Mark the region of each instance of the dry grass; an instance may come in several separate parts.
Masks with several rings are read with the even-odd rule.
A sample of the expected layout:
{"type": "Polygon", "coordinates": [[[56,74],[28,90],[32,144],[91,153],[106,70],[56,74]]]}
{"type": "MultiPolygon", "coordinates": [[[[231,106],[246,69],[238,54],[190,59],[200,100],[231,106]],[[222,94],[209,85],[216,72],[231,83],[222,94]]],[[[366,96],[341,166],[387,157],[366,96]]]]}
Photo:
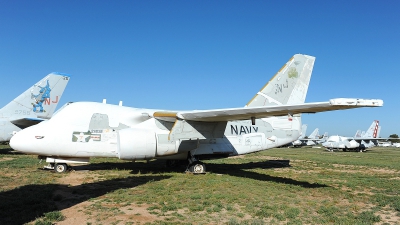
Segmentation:
{"type": "Polygon", "coordinates": [[[399,224],[400,218],[399,176],[400,168],[400,149],[390,148],[374,148],[366,153],[342,152],[327,152],[321,149],[306,148],[298,149],[273,149],[243,156],[225,159],[205,161],[208,171],[207,175],[193,175],[183,173],[184,168],[169,170],[165,168],[163,161],[138,162],[134,163],[110,159],[93,159],[90,165],[76,166],[72,172],[59,174],[39,169],[43,166],[35,157],[15,153],[5,145],[0,150],[0,209],[0,224],[143,224],[386,224],[399,224]],[[61,219],[58,213],[65,217],[61,219]]]}

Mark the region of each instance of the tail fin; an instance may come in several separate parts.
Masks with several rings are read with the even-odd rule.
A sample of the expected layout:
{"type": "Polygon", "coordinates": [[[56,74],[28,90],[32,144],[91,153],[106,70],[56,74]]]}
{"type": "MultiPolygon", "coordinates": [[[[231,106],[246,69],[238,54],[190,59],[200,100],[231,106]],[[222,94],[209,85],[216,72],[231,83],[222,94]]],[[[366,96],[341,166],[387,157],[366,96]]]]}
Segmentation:
{"type": "Polygon", "coordinates": [[[0,112],[4,115],[9,115],[10,119],[16,119],[25,117],[28,118],[40,118],[47,119],[51,117],[54,112],[57,105],[60,100],[66,86],[70,78],[68,75],[57,73],[51,73],[32,86],[24,92],[1,109],[0,108],[0,112]]]}
{"type": "Polygon", "coordinates": [[[319,129],[317,128],[307,137],[310,139],[316,139],[317,137],[318,135],[319,137],[319,129]]]}
{"type": "Polygon", "coordinates": [[[379,126],[379,122],[378,120],[374,120],[366,132],[363,136],[363,138],[377,138],[378,136],[378,131],[380,131],[379,126]]]}
{"type": "Polygon", "coordinates": [[[302,127],[301,134],[299,138],[300,139],[304,138],[306,134],[307,126],[307,124],[303,124],[302,127]]]}
{"type": "Polygon", "coordinates": [[[301,54],[296,54],[286,63],[264,87],[247,103],[246,107],[254,107],[272,105],[280,105],[289,104],[304,103],[306,97],[313,67],[315,61],[315,57],[301,54]]]}
{"type": "Polygon", "coordinates": [[[357,138],[361,137],[361,130],[357,130],[355,136],[354,134],[354,138],[357,138]]]}
{"type": "Polygon", "coordinates": [[[376,137],[377,138],[381,137],[380,136],[381,126],[378,126],[378,129],[376,137]]]}

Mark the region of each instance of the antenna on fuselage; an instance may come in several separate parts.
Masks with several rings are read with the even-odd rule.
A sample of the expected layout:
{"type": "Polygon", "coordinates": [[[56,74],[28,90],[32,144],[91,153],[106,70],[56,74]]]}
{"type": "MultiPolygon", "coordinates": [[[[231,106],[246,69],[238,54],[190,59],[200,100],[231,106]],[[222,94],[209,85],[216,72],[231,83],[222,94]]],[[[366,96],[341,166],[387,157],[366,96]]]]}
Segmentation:
{"type": "Polygon", "coordinates": [[[108,100],[104,99],[103,99],[102,103],[106,104],[106,101],[108,100]]]}

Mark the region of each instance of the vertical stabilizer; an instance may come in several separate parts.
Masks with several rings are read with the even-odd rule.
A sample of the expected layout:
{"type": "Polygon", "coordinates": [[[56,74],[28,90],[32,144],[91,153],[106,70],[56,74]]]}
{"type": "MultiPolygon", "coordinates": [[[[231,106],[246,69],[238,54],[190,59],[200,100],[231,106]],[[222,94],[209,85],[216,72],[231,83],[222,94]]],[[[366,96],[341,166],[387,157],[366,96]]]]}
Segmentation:
{"type": "Polygon", "coordinates": [[[21,118],[38,118],[49,119],[54,112],[56,107],[59,102],[70,77],[67,75],[56,73],[51,73],[32,86],[20,95],[5,106],[0,109],[0,113],[3,117],[7,117],[11,120],[21,118]]]}
{"type": "Polygon", "coordinates": [[[361,130],[357,130],[354,136],[354,138],[360,138],[361,136],[361,130]]]}
{"type": "Polygon", "coordinates": [[[247,103],[246,107],[254,107],[272,105],[294,104],[299,103],[304,103],[306,97],[315,59],[315,57],[301,54],[296,54],[285,64],[283,66],[267,84],[247,103]]]}
{"type": "Polygon", "coordinates": [[[318,138],[319,134],[319,129],[317,128],[307,137],[310,139],[314,139],[318,138]]]}
{"type": "Polygon", "coordinates": [[[380,138],[380,136],[381,126],[378,126],[378,130],[377,133],[376,138],[380,138]]]}
{"type": "Polygon", "coordinates": [[[378,132],[380,131],[379,126],[379,122],[378,120],[374,120],[366,132],[362,137],[365,138],[377,138],[378,136],[378,132]]]}

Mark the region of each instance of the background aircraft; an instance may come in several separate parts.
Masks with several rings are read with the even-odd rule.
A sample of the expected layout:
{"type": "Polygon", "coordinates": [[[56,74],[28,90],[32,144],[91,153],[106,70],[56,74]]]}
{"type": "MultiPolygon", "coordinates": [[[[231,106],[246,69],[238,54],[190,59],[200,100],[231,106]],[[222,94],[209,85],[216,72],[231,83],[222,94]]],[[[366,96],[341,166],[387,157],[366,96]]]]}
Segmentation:
{"type": "Polygon", "coordinates": [[[323,136],[321,136],[323,137],[318,140],[317,141],[318,144],[321,144],[327,141],[328,139],[328,132],[325,132],[323,136]]]}
{"type": "Polygon", "coordinates": [[[324,102],[304,103],[308,88],[315,59],[311,56],[295,54],[273,77],[244,107],[209,110],[179,111],[171,111],[135,108],[91,102],[79,102],[66,105],[51,119],[25,129],[14,135],[10,142],[10,146],[15,150],[31,154],[37,154],[50,163],[48,168],[53,168],[58,172],[65,172],[68,167],[67,163],[88,162],[90,157],[116,157],[120,159],[133,161],[139,159],[167,159],[167,166],[174,166],[181,160],[187,161],[189,171],[195,173],[204,173],[206,169],[201,159],[235,156],[259,151],[284,145],[297,139],[300,135],[302,126],[301,119],[301,113],[312,113],[335,110],[339,110],[362,107],[375,107],[384,105],[382,100],[347,99],[334,99],[324,102]]]}
{"type": "Polygon", "coordinates": [[[380,138],[379,137],[379,136],[381,128],[379,125],[379,121],[378,120],[374,120],[366,132],[362,132],[361,135],[356,135],[356,137],[354,137],[354,140],[358,142],[360,145],[359,144],[360,149],[364,150],[364,149],[379,145],[378,144],[377,141],[382,139],[380,138]]]}
{"type": "Polygon", "coordinates": [[[290,143],[286,146],[284,147],[289,147],[291,146],[296,147],[300,147],[304,144],[303,143],[301,140],[302,138],[303,140],[306,135],[307,125],[308,124],[303,124],[302,127],[301,134],[298,139],[294,141],[291,143],[290,143]]]}
{"type": "Polygon", "coordinates": [[[57,73],[51,73],[29,88],[16,98],[2,108],[0,110],[0,142],[6,142],[10,140],[13,134],[27,127],[38,123],[51,117],[60,100],[66,86],[69,80],[69,76],[57,73]]]}
{"type": "Polygon", "coordinates": [[[381,127],[379,125],[379,120],[374,120],[366,132],[357,131],[354,137],[345,137],[336,135],[328,138],[327,142],[323,143],[323,146],[330,150],[337,149],[341,149],[344,151],[362,151],[368,148],[378,145],[378,140],[382,140],[384,138],[378,138],[381,127]]]}
{"type": "Polygon", "coordinates": [[[317,144],[317,140],[319,140],[319,129],[317,128],[306,138],[300,139],[300,140],[302,143],[302,145],[311,146],[313,146],[317,144]]]}
{"type": "Polygon", "coordinates": [[[382,141],[379,141],[378,144],[378,146],[383,147],[391,147],[392,145],[393,144],[389,141],[384,141],[386,142],[382,141]]]}
{"type": "MultiPolygon", "coordinates": [[[[288,146],[293,145],[293,147],[298,148],[302,146],[313,146],[318,144],[319,138],[319,130],[320,129],[316,128],[315,129],[306,139],[305,136],[306,135],[302,135],[288,146]]],[[[304,130],[304,134],[305,134],[306,130],[304,130]]],[[[305,128],[307,129],[307,127],[305,128]]]]}
{"type": "Polygon", "coordinates": [[[339,150],[340,149],[344,151],[348,151],[352,150],[354,151],[359,150],[359,148],[360,144],[352,138],[336,135],[332,135],[334,136],[330,136],[326,142],[322,143],[323,146],[329,150],[332,151],[335,149],[339,150]]]}

